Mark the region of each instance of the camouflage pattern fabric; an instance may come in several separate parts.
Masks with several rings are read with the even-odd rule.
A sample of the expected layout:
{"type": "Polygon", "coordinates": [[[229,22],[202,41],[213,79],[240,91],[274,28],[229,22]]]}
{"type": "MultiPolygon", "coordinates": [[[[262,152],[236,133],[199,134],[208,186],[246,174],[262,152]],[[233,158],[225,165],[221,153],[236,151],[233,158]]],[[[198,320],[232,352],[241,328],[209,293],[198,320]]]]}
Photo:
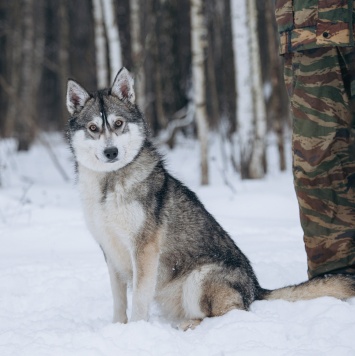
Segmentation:
{"type": "MultiPolygon", "coordinates": [[[[300,43],[295,47],[287,47],[285,52],[285,81],[291,101],[291,110],[293,118],[293,164],[294,182],[300,211],[300,215],[308,261],[308,273],[310,278],[326,273],[355,273],[355,51],[354,47],[342,47],[344,40],[337,37],[341,42],[335,46],[325,47],[312,41],[312,49],[304,49],[300,43]]],[[[299,13],[302,7],[297,7],[299,1],[283,1],[277,1],[277,5],[293,3],[297,23],[307,24],[308,19],[320,16],[314,14],[317,10],[314,6],[305,10],[303,18],[299,13]]],[[[352,1],[322,1],[318,3],[339,3],[344,6],[339,10],[345,9],[352,1]]],[[[317,0],[302,1],[305,5],[318,4],[317,0]]],[[[279,29],[288,24],[281,22],[279,29]]],[[[350,44],[353,35],[348,36],[350,44]]],[[[280,7],[278,14],[285,9],[280,7]]]]}
{"type": "Polygon", "coordinates": [[[354,46],[354,40],[353,32],[354,24],[354,14],[353,10],[355,3],[351,0],[276,0],[276,9],[275,13],[280,35],[280,53],[283,54],[298,51],[323,47],[336,46],[354,46]]]}

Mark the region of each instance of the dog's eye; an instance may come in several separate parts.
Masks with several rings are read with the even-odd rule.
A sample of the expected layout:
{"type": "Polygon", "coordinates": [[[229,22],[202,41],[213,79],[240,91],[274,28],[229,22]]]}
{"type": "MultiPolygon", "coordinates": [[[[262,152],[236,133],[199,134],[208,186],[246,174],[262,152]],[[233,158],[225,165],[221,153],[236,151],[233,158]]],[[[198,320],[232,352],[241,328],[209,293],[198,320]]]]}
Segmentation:
{"type": "Polygon", "coordinates": [[[114,126],[115,124],[115,128],[118,128],[122,126],[123,125],[123,121],[119,120],[115,121],[115,122],[114,126]]]}
{"type": "Polygon", "coordinates": [[[89,130],[93,132],[96,132],[98,129],[96,125],[92,124],[89,126],[89,130]]]}

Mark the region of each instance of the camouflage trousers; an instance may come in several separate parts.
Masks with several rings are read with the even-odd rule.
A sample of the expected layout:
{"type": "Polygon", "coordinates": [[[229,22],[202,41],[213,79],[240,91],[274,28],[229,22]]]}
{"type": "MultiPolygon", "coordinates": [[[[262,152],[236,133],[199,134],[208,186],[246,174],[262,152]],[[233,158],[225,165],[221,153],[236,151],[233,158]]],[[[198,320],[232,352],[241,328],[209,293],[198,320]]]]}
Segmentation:
{"type": "Polygon", "coordinates": [[[304,233],[304,239],[308,262],[308,274],[310,278],[326,273],[355,273],[355,48],[334,48],[319,48],[285,55],[285,80],[291,103],[291,110],[293,118],[293,136],[292,140],[294,184],[299,205],[301,223],[304,233]]]}

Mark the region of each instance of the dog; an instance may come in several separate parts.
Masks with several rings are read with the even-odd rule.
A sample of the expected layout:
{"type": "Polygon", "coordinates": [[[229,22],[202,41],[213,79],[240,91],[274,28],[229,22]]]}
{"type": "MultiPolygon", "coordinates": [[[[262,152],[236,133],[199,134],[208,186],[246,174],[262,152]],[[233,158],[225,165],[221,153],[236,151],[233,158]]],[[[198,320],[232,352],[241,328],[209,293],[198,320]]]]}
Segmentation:
{"type": "Polygon", "coordinates": [[[220,316],[234,309],[248,310],[254,300],[284,299],[290,301],[303,300],[325,296],[331,296],[342,299],[355,296],[355,280],[352,276],[340,275],[317,277],[298,285],[269,291],[261,287],[248,259],[202,204],[194,193],[167,172],[163,160],[150,140],[148,127],[136,103],[132,77],[126,69],[122,68],[117,75],[111,88],[90,94],[74,80],[69,79],[67,87],[67,107],[71,116],[68,125],[69,143],[75,158],[79,188],[87,226],[104,253],[109,273],[114,305],[113,322],[127,323],[127,287],[132,288],[132,312],[129,321],[148,320],[150,305],[155,299],[165,317],[180,326],[184,330],[195,327],[206,317],[220,316]]]}

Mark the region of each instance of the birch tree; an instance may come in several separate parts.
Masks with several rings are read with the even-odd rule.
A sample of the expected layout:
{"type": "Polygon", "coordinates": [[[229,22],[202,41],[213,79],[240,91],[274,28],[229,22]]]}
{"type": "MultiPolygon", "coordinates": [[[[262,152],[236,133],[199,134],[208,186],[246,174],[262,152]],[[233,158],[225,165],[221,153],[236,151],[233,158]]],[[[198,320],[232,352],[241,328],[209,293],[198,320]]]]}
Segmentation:
{"type": "Polygon", "coordinates": [[[96,58],[96,64],[97,80],[99,88],[103,88],[108,86],[108,79],[109,79],[107,63],[107,54],[106,50],[107,46],[106,40],[104,19],[103,12],[103,8],[101,0],[93,0],[93,11],[95,34],[95,42],[96,52],[95,50],[96,58]]]}
{"type": "Polygon", "coordinates": [[[115,17],[115,9],[114,0],[102,0],[103,10],[103,15],[106,31],[108,43],[108,49],[110,76],[110,84],[112,83],[115,77],[122,65],[121,47],[119,37],[119,32],[115,17]]]}
{"type": "Polygon", "coordinates": [[[267,127],[266,122],[266,113],[261,70],[260,50],[259,48],[258,37],[257,14],[256,0],[247,0],[250,40],[249,42],[251,59],[251,67],[252,93],[254,113],[254,136],[249,167],[249,177],[253,179],[258,179],[263,177],[265,173],[265,139],[267,127]]]}
{"type": "Polygon", "coordinates": [[[257,13],[255,0],[231,0],[233,40],[233,45],[235,57],[236,77],[236,81],[238,89],[237,120],[238,138],[240,161],[240,167],[242,178],[260,178],[264,176],[265,170],[265,146],[266,124],[266,115],[261,72],[261,67],[257,28],[257,13]]]}
{"type": "Polygon", "coordinates": [[[121,44],[120,46],[119,32],[115,17],[115,6],[113,0],[93,0],[93,15],[95,23],[95,38],[96,54],[97,74],[98,86],[102,88],[110,85],[113,81],[115,77],[122,65],[121,44]]]}
{"type": "Polygon", "coordinates": [[[252,142],[253,128],[253,112],[252,108],[253,104],[251,98],[251,83],[249,75],[251,71],[250,56],[248,44],[249,38],[249,32],[248,30],[246,0],[231,0],[231,8],[234,58],[235,64],[235,79],[237,90],[237,94],[236,99],[237,103],[236,108],[237,132],[234,142],[234,160],[240,172],[242,178],[248,178],[248,167],[250,159],[250,143],[252,142]]]}
{"type": "Polygon", "coordinates": [[[203,4],[202,0],[190,0],[191,12],[191,36],[192,58],[192,78],[194,94],[195,116],[197,125],[198,137],[200,145],[201,173],[201,184],[206,186],[209,182],[208,171],[208,129],[206,105],[206,87],[205,70],[204,66],[205,62],[205,50],[207,45],[206,38],[207,32],[203,9],[203,4]]]}

